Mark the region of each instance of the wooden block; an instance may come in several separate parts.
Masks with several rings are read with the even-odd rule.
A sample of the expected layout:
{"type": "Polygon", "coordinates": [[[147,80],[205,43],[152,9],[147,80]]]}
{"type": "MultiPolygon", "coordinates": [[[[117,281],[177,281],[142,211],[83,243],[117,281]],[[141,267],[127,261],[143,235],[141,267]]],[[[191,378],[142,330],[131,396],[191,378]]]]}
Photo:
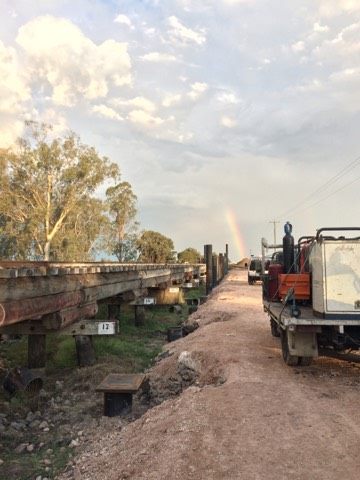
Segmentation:
{"type": "Polygon", "coordinates": [[[109,374],[96,388],[96,392],[113,393],[130,393],[132,394],[137,392],[143,382],[145,378],[145,374],[109,374]]]}

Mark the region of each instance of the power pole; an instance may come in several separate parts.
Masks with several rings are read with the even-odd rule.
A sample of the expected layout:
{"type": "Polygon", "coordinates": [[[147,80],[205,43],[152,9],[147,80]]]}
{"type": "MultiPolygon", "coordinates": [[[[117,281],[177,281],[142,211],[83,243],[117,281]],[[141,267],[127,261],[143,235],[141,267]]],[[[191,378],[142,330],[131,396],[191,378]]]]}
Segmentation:
{"type": "MultiPolygon", "coordinates": [[[[268,222],[273,224],[274,241],[274,246],[276,246],[277,242],[276,244],[276,224],[280,223],[281,222],[277,221],[275,219],[272,221],[270,221],[268,222]]],[[[275,247],[273,248],[275,249],[275,247]]]]}

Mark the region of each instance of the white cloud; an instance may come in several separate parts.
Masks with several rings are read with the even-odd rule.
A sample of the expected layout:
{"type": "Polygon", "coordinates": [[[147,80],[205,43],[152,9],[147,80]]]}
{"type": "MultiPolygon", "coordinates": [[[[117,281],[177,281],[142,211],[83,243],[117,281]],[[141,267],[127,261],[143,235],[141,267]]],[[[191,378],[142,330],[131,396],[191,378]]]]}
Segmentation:
{"type": "Polygon", "coordinates": [[[347,13],[351,13],[360,11],[360,4],[358,0],[320,0],[320,6],[319,11],[320,15],[327,17],[335,17],[343,12],[347,13]]]}
{"type": "Polygon", "coordinates": [[[113,120],[122,121],[123,119],[115,110],[103,104],[99,104],[92,107],[93,112],[98,114],[103,117],[108,118],[113,120]]]}
{"type": "Polygon", "coordinates": [[[162,105],[165,107],[170,107],[178,104],[181,102],[182,96],[181,94],[167,94],[164,98],[162,102],[162,105]]]}
{"type": "Polygon", "coordinates": [[[80,29],[68,20],[47,15],[35,18],[20,28],[16,40],[27,55],[29,71],[35,83],[49,86],[52,90],[52,98],[55,104],[67,106],[73,106],[82,97],[93,99],[105,97],[109,90],[110,85],[121,86],[131,84],[131,63],[126,44],[109,39],[98,46],[84,35],[80,29]]]}
{"type": "Polygon", "coordinates": [[[123,14],[118,14],[114,20],[115,23],[117,23],[128,26],[130,28],[134,28],[130,19],[127,15],[123,14]]]}
{"type": "Polygon", "coordinates": [[[320,33],[327,32],[329,31],[329,27],[326,25],[321,25],[320,23],[316,22],[313,26],[313,30],[316,32],[320,33]]]}
{"type": "Polygon", "coordinates": [[[203,82],[195,82],[195,83],[191,85],[191,90],[188,94],[189,97],[193,100],[195,100],[199,98],[208,88],[208,87],[207,83],[203,82]]]}
{"type": "Polygon", "coordinates": [[[24,102],[30,99],[30,90],[28,86],[26,77],[21,73],[22,71],[21,65],[19,65],[18,58],[16,52],[13,48],[7,48],[0,40],[0,112],[11,113],[15,113],[20,111],[24,102]]]}
{"type": "Polygon", "coordinates": [[[165,121],[159,117],[156,117],[147,112],[143,110],[134,110],[129,112],[128,118],[130,122],[147,128],[151,128],[156,127],[160,125],[165,121]]]}
{"type": "Polygon", "coordinates": [[[221,125],[227,128],[232,128],[236,127],[237,123],[235,119],[231,117],[225,115],[221,117],[221,122],[220,120],[221,125]]]}
{"type": "Polygon", "coordinates": [[[150,100],[144,97],[140,96],[130,99],[115,98],[111,100],[111,102],[114,106],[123,107],[135,107],[142,110],[146,111],[150,113],[154,112],[157,108],[155,104],[150,100]]]}
{"type": "Polygon", "coordinates": [[[168,18],[168,23],[170,27],[169,34],[171,39],[176,43],[188,44],[192,44],[203,45],[206,41],[206,37],[205,33],[203,29],[193,30],[183,25],[176,16],[172,16],[168,18]]]}
{"type": "Polygon", "coordinates": [[[15,119],[8,118],[8,121],[4,121],[1,115],[0,130],[0,148],[7,148],[13,145],[16,140],[22,133],[24,127],[24,123],[15,119]]]}
{"type": "Polygon", "coordinates": [[[301,52],[305,50],[305,45],[304,41],[299,41],[293,44],[292,43],[291,49],[295,52],[301,52]]]}
{"type": "Polygon", "coordinates": [[[175,62],[177,59],[174,55],[165,53],[158,52],[154,51],[144,55],[140,58],[145,61],[157,63],[175,62]]]}
{"type": "Polygon", "coordinates": [[[230,92],[222,92],[217,95],[217,100],[222,103],[227,104],[238,104],[240,100],[238,98],[234,93],[230,92]]]}

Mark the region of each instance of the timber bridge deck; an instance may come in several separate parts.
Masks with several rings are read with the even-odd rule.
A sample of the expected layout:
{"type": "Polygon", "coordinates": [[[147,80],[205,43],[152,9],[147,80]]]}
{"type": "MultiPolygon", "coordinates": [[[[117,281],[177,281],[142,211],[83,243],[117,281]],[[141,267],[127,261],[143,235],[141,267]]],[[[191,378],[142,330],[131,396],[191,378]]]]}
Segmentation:
{"type": "MultiPolygon", "coordinates": [[[[7,326],[28,321],[42,322],[42,328],[46,330],[56,330],[64,327],[81,318],[94,316],[97,311],[97,303],[109,299],[109,303],[116,301],[128,301],[147,294],[147,289],[156,288],[164,289],[203,276],[205,272],[205,265],[173,264],[164,264],[84,263],[12,262],[0,262],[0,334],[7,326]]],[[[37,331],[32,333],[41,333],[38,324],[37,331]]]]}
{"type": "Polygon", "coordinates": [[[164,298],[170,296],[179,298],[181,287],[200,280],[205,275],[206,265],[173,264],[107,263],[102,262],[90,263],[14,262],[0,262],[0,335],[28,335],[28,368],[40,368],[46,365],[46,335],[53,333],[60,333],[74,336],[76,345],[79,365],[89,364],[88,353],[92,349],[91,335],[108,333],[100,328],[110,328],[115,333],[120,306],[131,302],[135,308],[135,324],[141,325],[145,317],[145,300],[148,296],[157,298],[156,303],[165,303],[164,298]],[[95,320],[99,303],[107,304],[107,319],[95,320]]]}
{"type": "Polygon", "coordinates": [[[217,255],[212,253],[212,245],[205,245],[205,264],[161,264],[98,262],[72,263],[66,262],[32,262],[0,261],[0,335],[28,335],[28,367],[33,368],[45,367],[46,355],[46,335],[53,333],[61,333],[75,336],[79,366],[82,353],[90,349],[92,335],[105,334],[104,327],[116,333],[121,304],[130,304],[134,305],[135,325],[141,325],[145,318],[145,306],[154,303],[162,305],[179,303],[182,298],[181,289],[195,286],[206,279],[206,294],[217,285],[228,271],[228,248],[226,244],[226,253],[217,255]],[[107,303],[107,318],[103,320],[95,320],[99,303],[107,303]]]}

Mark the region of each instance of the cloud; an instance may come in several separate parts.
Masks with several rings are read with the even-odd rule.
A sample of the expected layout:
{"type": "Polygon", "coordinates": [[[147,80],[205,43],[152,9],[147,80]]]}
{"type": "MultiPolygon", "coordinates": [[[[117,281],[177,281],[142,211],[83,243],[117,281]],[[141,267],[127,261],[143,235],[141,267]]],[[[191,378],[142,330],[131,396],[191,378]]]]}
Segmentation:
{"type": "Polygon", "coordinates": [[[144,55],[140,57],[140,59],[148,62],[161,63],[173,62],[177,61],[177,59],[174,55],[165,53],[158,52],[154,51],[144,55]]]}
{"type": "Polygon", "coordinates": [[[27,79],[21,72],[21,67],[19,64],[17,53],[13,48],[7,48],[0,40],[0,112],[7,113],[15,113],[21,111],[23,103],[30,99],[31,95],[30,89],[27,83],[27,79]]]}
{"type": "Polygon", "coordinates": [[[348,13],[352,13],[360,11],[360,5],[358,0],[320,0],[319,12],[321,16],[330,17],[334,17],[338,16],[343,12],[348,13]]]}
{"type": "Polygon", "coordinates": [[[229,129],[236,127],[237,123],[237,122],[234,118],[225,115],[221,117],[221,122],[220,120],[221,125],[227,128],[231,128],[229,129]]]}
{"type": "Polygon", "coordinates": [[[199,98],[208,88],[208,87],[207,83],[203,82],[195,82],[195,83],[191,85],[191,90],[188,94],[189,97],[193,100],[195,100],[199,98]]]}
{"type": "Polygon", "coordinates": [[[203,29],[193,30],[183,25],[180,21],[176,16],[172,16],[168,18],[168,23],[170,27],[169,34],[170,37],[174,43],[179,43],[184,45],[195,44],[200,46],[206,44],[206,37],[205,33],[203,29]]]}
{"type": "Polygon", "coordinates": [[[182,95],[180,94],[167,94],[164,98],[162,102],[162,105],[165,107],[171,107],[180,103],[182,98],[182,95]]]}
{"type": "Polygon", "coordinates": [[[218,94],[216,98],[221,103],[228,104],[232,104],[234,105],[239,103],[239,99],[238,98],[234,93],[230,92],[222,92],[218,94]]]}
{"type": "Polygon", "coordinates": [[[116,106],[121,107],[137,107],[137,108],[145,111],[150,113],[155,112],[157,108],[155,104],[150,100],[144,97],[140,96],[130,99],[115,98],[111,100],[111,103],[116,106]]]}
{"type": "Polygon", "coordinates": [[[305,50],[305,45],[304,41],[299,41],[293,44],[292,44],[291,48],[295,53],[301,52],[305,50]]]}
{"type": "Polygon", "coordinates": [[[165,121],[159,117],[156,117],[147,112],[143,110],[133,110],[129,112],[128,118],[131,123],[139,125],[146,128],[152,128],[156,127],[160,125],[165,121]]]}
{"type": "Polygon", "coordinates": [[[108,118],[113,120],[122,121],[123,119],[115,110],[103,104],[99,104],[92,107],[93,112],[98,114],[103,117],[108,118]]]}
{"type": "Polygon", "coordinates": [[[123,14],[118,14],[114,20],[115,23],[119,23],[120,24],[125,25],[130,28],[134,29],[134,28],[130,19],[127,15],[123,14]]]}
{"type": "Polygon", "coordinates": [[[40,89],[40,85],[50,87],[52,99],[55,104],[72,107],[84,96],[87,100],[105,97],[111,85],[119,87],[131,84],[131,63],[126,44],[117,42],[111,39],[105,41],[101,44],[97,45],[84,35],[78,27],[68,20],[47,15],[35,18],[20,28],[16,40],[27,56],[29,72],[33,79],[33,83],[37,83],[40,89]]]}
{"type": "Polygon", "coordinates": [[[329,27],[326,25],[321,25],[320,23],[316,22],[315,24],[314,22],[313,28],[314,32],[323,33],[323,32],[327,32],[329,31],[329,27]]]}

